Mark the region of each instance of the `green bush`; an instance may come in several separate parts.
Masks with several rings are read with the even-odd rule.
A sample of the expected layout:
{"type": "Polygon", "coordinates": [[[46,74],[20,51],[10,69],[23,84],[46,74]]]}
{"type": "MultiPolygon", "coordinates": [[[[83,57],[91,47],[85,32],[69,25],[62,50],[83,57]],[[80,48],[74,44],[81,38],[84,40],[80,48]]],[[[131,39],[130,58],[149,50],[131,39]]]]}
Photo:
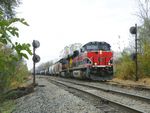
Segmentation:
{"type": "Polygon", "coordinates": [[[141,54],[138,56],[139,68],[140,74],[144,77],[150,77],[150,44],[146,43],[145,42],[143,50],[143,54],[141,54]]]}
{"type": "Polygon", "coordinates": [[[116,77],[123,79],[128,80],[128,79],[133,80],[135,79],[135,65],[134,61],[132,61],[129,54],[124,52],[122,55],[122,56],[118,61],[116,65],[115,63],[116,73],[116,77]]]}
{"type": "Polygon", "coordinates": [[[15,108],[15,102],[12,100],[8,100],[2,103],[0,103],[0,113],[11,113],[15,108]]]}
{"type": "Polygon", "coordinates": [[[12,78],[11,87],[17,87],[24,83],[24,81],[25,83],[27,79],[29,75],[29,74],[28,70],[27,65],[22,62],[20,62],[16,67],[14,74],[13,73],[11,80],[12,78]]]}

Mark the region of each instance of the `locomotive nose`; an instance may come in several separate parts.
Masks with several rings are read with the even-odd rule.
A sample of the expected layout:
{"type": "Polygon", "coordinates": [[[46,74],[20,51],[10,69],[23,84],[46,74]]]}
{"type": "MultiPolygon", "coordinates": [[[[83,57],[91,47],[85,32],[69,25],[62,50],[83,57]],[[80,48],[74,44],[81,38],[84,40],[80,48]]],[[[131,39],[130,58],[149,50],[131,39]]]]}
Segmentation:
{"type": "Polygon", "coordinates": [[[93,65],[101,65],[99,64],[103,61],[101,57],[102,56],[102,52],[95,52],[93,55],[93,65]]]}
{"type": "Polygon", "coordinates": [[[106,56],[105,52],[99,51],[99,54],[97,56],[97,61],[98,65],[107,65],[106,56]]]}

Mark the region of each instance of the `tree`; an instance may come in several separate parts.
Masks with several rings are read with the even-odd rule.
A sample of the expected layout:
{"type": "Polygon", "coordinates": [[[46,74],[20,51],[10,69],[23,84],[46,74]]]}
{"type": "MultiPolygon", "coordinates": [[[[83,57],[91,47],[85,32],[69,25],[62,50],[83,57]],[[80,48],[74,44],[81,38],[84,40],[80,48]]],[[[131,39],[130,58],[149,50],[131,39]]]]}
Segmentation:
{"type": "Polygon", "coordinates": [[[139,30],[139,38],[141,54],[139,54],[139,64],[140,68],[139,69],[141,70],[139,70],[143,76],[150,76],[150,64],[149,66],[150,62],[150,48],[149,50],[150,46],[150,1],[148,0],[143,1],[139,0],[139,10],[138,14],[137,14],[141,21],[142,21],[142,25],[140,26],[138,32],[139,30]]]}
{"type": "Polygon", "coordinates": [[[41,63],[36,69],[36,71],[39,72],[43,70],[47,69],[52,65],[54,64],[53,61],[47,61],[49,62],[41,63]]]}
{"type": "Polygon", "coordinates": [[[26,44],[26,43],[21,44],[17,42],[13,43],[11,39],[13,37],[19,37],[19,32],[18,34],[19,29],[18,28],[14,26],[14,23],[20,22],[21,23],[28,26],[27,21],[26,23],[25,19],[21,19],[17,18],[7,19],[7,21],[4,17],[2,12],[0,12],[0,42],[5,45],[9,44],[10,45],[12,49],[14,49],[18,56],[16,58],[13,54],[11,55],[10,56],[10,57],[15,59],[18,60],[23,57],[26,57],[24,58],[28,59],[28,56],[22,51],[26,51],[31,55],[32,53],[29,47],[30,47],[30,44],[26,44]]]}
{"type": "MultiPolygon", "coordinates": [[[[19,18],[10,18],[6,19],[3,13],[3,12],[0,11],[0,90],[2,91],[7,88],[11,86],[12,80],[16,81],[16,83],[21,83],[17,80],[22,80],[20,79],[25,77],[23,76],[17,76],[17,75],[22,72],[26,72],[28,71],[22,63],[23,63],[22,58],[24,58],[28,59],[26,52],[32,55],[32,53],[30,49],[30,44],[26,43],[21,44],[17,42],[12,42],[12,37],[15,38],[15,37],[19,38],[19,29],[16,27],[15,26],[16,23],[21,23],[28,26],[27,21],[26,23],[25,19],[19,18]],[[20,73],[19,71],[19,70],[23,70],[20,73]],[[22,65],[20,65],[21,63],[22,65]],[[18,66],[19,64],[19,68],[18,66]]],[[[29,74],[25,73],[23,74],[27,75],[29,74]]],[[[21,75],[23,75],[22,73],[21,75]]]]}
{"type": "MultiPolygon", "coordinates": [[[[137,16],[140,20],[141,22],[141,26],[138,26],[138,56],[137,54],[138,62],[138,77],[141,78],[146,77],[150,77],[150,58],[150,1],[148,0],[139,0],[138,3],[139,7],[138,8],[137,16]]],[[[119,77],[123,79],[135,79],[135,71],[134,69],[135,65],[133,61],[132,61],[130,57],[131,55],[127,53],[129,52],[123,51],[122,54],[121,58],[118,60],[115,66],[116,66],[116,73],[118,76],[119,77]]],[[[131,39],[132,43],[133,45],[133,41],[131,39]]]]}
{"type": "Polygon", "coordinates": [[[15,13],[15,8],[18,7],[21,2],[20,0],[0,0],[0,11],[2,11],[4,15],[5,18],[13,18],[15,16],[16,12],[15,13]]]}

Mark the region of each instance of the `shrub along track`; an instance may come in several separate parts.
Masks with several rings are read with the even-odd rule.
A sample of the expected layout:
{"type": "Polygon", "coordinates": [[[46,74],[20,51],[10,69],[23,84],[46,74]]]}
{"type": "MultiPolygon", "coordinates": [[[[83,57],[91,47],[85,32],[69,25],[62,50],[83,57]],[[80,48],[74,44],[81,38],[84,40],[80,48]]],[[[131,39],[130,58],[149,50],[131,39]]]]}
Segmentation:
{"type": "Polygon", "coordinates": [[[118,113],[123,111],[127,113],[129,112],[134,113],[149,113],[150,111],[150,107],[149,109],[150,103],[150,98],[145,96],[141,96],[140,94],[136,92],[136,94],[129,92],[131,93],[124,92],[116,89],[115,86],[110,85],[101,83],[94,83],[76,80],[67,79],[52,77],[48,77],[51,82],[57,85],[61,86],[65,86],[65,89],[70,91],[71,92],[75,93],[76,92],[81,92],[77,95],[82,96],[89,96],[89,95],[93,98],[101,103],[101,106],[99,103],[95,106],[101,107],[100,108],[105,110],[106,109],[110,108],[109,112],[110,111],[113,112],[117,112],[118,110],[118,113]],[[119,109],[116,111],[113,109],[111,108],[113,107],[119,109]],[[103,86],[100,87],[100,84],[106,85],[105,87],[103,86]]]}

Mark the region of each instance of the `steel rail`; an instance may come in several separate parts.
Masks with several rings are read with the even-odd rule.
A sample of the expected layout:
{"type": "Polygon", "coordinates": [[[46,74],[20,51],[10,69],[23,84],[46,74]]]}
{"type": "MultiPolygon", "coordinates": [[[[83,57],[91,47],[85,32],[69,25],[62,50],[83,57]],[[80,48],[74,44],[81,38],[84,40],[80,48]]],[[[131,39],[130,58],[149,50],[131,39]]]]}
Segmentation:
{"type": "Polygon", "coordinates": [[[115,90],[107,89],[101,87],[95,86],[89,84],[83,83],[79,83],[71,81],[66,80],[62,80],[62,81],[66,81],[70,83],[73,83],[74,84],[83,86],[96,89],[99,90],[101,90],[105,92],[109,92],[122,95],[133,98],[144,101],[148,103],[150,103],[150,98],[143,96],[139,95],[135,94],[137,95],[129,93],[115,90]]]}
{"type": "Polygon", "coordinates": [[[83,89],[78,88],[68,85],[66,84],[68,83],[64,83],[61,81],[49,79],[51,82],[55,82],[57,86],[59,84],[60,84],[68,88],[69,88],[79,91],[83,93],[88,94],[102,100],[109,102],[109,104],[113,105],[114,106],[118,106],[130,112],[131,113],[142,113],[145,112],[138,109],[135,109],[131,107],[124,104],[122,104],[118,102],[116,102],[112,100],[110,100],[104,97],[102,97],[98,95],[91,93],[87,91],[81,90],[83,89]]]}

